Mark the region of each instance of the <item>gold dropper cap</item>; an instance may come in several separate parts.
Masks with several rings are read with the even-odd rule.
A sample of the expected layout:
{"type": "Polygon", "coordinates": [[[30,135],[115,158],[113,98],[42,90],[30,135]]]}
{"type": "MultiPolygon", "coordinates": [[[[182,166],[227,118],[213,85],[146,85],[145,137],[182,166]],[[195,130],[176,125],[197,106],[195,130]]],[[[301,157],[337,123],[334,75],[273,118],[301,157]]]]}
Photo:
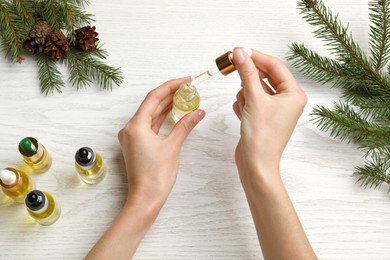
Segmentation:
{"type": "Polygon", "coordinates": [[[216,58],[216,64],[220,72],[225,76],[226,76],[235,71],[236,69],[233,62],[232,56],[232,52],[230,51],[229,51],[216,58]]]}

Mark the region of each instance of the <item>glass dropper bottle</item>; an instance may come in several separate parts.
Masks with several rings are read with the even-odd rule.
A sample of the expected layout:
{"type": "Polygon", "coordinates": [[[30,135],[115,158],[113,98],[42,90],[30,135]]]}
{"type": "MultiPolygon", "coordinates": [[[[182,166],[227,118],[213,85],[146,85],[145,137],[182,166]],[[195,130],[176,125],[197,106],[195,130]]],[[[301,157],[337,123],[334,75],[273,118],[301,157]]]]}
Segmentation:
{"type": "MultiPolygon", "coordinates": [[[[182,84],[175,94],[173,98],[172,119],[177,122],[185,115],[189,113],[198,109],[200,102],[200,98],[199,94],[196,89],[197,86],[203,82],[220,73],[225,76],[228,75],[236,70],[233,60],[233,53],[229,51],[216,58],[216,65],[210,69],[204,72],[193,78],[191,82],[182,84]]],[[[249,48],[243,48],[241,49],[250,56],[252,55],[252,50],[249,48]]]]}

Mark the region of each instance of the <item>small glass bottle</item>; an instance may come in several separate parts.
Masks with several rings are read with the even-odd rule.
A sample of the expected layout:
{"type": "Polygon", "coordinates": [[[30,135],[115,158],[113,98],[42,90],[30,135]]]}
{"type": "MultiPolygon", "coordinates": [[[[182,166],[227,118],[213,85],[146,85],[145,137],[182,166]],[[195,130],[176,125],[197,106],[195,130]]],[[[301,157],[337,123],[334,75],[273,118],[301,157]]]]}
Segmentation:
{"type": "Polygon", "coordinates": [[[50,193],[37,190],[33,190],[26,196],[25,203],[28,212],[31,217],[35,219],[38,223],[45,226],[50,225],[56,222],[59,218],[61,214],[61,208],[59,204],[53,197],[50,193]]]}
{"type": "Polygon", "coordinates": [[[106,171],[103,162],[102,158],[99,153],[88,147],[82,147],[76,152],[75,157],[75,166],[78,174],[82,181],[88,184],[96,184],[102,181],[106,175],[106,171]]]}
{"type": "Polygon", "coordinates": [[[35,188],[35,184],[27,174],[22,171],[19,171],[13,168],[6,168],[0,171],[0,184],[5,195],[9,196],[11,198],[16,202],[20,203],[24,203],[24,199],[29,192],[35,188]]]}
{"type": "Polygon", "coordinates": [[[19,151],[22,155],[25,163],[33,169],[35,173],[43,173],[49,170],[51,166],[52,162],[51,156],[49,154],[46,149],[43,145],[38,143],[36,139],[32,137],[26,137],[20,141],[19,146],[19,151]]]}
{"type": "Polygon", "coordinates": [[[195,86],[192,82],[188,82],[181,85],[179,89],[176,92],[173,98],[172,119],[173,117],[174,122],[178,122],[182,117],[191,112],[194,111],[199,108],[200,101],[200,97],[198,92],[197,91],[195,86]]]}

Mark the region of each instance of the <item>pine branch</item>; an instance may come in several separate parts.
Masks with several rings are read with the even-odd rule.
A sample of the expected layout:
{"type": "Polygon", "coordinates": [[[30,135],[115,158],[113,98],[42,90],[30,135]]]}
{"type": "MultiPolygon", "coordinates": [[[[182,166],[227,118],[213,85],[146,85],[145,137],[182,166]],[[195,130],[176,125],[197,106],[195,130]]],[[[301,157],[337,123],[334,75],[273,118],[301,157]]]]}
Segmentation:
{"type": "Polygon", "coordinates": [[[376,71],[378,72],[386,65],[390,58],[390,40],[389,36],[390,30],[390,2],[385,0],[374,0],[369,3],[369,9],[371,10],[370,19],[371,23],[370,28],[370,39],[371,61],[374,66],[376,71]]]}
{"type": "Polygon", "coordinates": [[[12,1],[16,11],[17,15],[21,18],[24,23],[28,25],[28,27],[31,27],[34,23],[33,13],[33,9],[32,2],[28,0],[14,0],[12,1]]]}
{"type": "Polygon", "coordinates": [[[67,31],[68,36],[70,44],[75,42],[75,32],[76,28],[82,27],[89,24],[95,20],[92,19],[92,15],[89,14],[80,9],[81,8],[77,6],[78,3],[73,4],[70,2],[75,2],[73,1],[65,0],[61,0],[61,4],[60,5],[63,10],[60,11],[63,15],[64,26],[67,31]]]}
{"type": "Polygon", "coordinates": [[[53,31],[61,30],[63,22],[61,18],[63,17],[62,12],[61,14],[62,9],[59,3],[55,0],[44,0],[46,1],[41,1],[37,3],[37,5],[35,9],[38,13],[36,15],[39,19],[47,21],[51,26],[53,31]]]}
{"type": "Polygon", "coordinates": [[[56,91],[62,93],[61,89],[65,86],[65,84],[62,78],[62,74],[58,71],[57,66],[56,60],[44,54],[37,54],[37,62],[39,69],[39,76],[41,91],[44,95],[52,94],[56,91]]]}
{"type": "Polygon", "coordinates": [[[3,50],[6,54],[6,55],[10,57],[11,61],[16,62],[20,62],[24,59],[21,57],[22,49],[22,45],[21,47],[23,37],[24,37],[23,33],[25,30],[25,26],[17,15],[13,11],[13,6],[9,3],[5,1],[0,1],[0,35],[2,39],[1,45],[3,50]]]}
{"type": "Polygon", "coordinates": [[[87,82],[86,78],[91,79],[97,82],[100,86],[102,88],[106,90],[112,90],[112,85],[115,84],[119,87],[123,80],[122,74],[119,68],[114,68],[103,63],[100,58],[106,58],[106,52],[99,49],[94,50],[96,51],[85,52],[73,50],[68,53],[68,57],[71,61],[67,61],[67,65],[70,71],[70,78],[72,85],[78,88],[84,87],[88,85],[92,81],[88,80],[87,82]],[[71,67],[76,65],[77,70],[71,67]]]}
{"type": "Polygon", "coordinates": [[[366,152],[372,152],[375,150],[383,150],[390,142],[390,126],[380,126],[374,123],[370,123],[366,118],[364,118],[355,111],[347,104],[335,103],[332,110],[322,107],[318,107],[314,109],[311,115],[316,117],[312,120],[319,127],[321,131],[328,132],[329,130],[331,137],[338,138],[343,141],[347,139],[360,144],[362,149],[363,147],[369,150],[366,152]]]}
{"type": "MultiPolygon", "coordinates": [[[[360,182],[361,186],[367,188],[367,187],[376,189],[380,188],[383,183],[386,183],[390,185],[390,153],[389,151],[382,157],[376,156],[370,161],[366,161],[364,167],[356,167],[356,171],[355,171],[354,175],[358,177],[357,182],[358,183],[360,182]]],[[[390,186],[388,191],[390,193],[390,186]]]]}
{"type": "Polygon", "coordinates": [[[346,82],[349,77],[354,74],[350,73],[342,66],[336,61],[326,57],[323,57],[312,51],[308,49],[302,44],[293,43],[290,47],[291,51],[290,55],[286,58],[291,61],[292,61],[293,65],[301,72],[310,79],[317,81],[323,84],[325,84],[331,81],[335,81],[335,86],[343,86],[343,83],[346,82]]]}
{"type": "Polygon", "coordinates": [[[76,86],[77,89],[84,88],[92,83],[91,79],[89,77],[89,72],[84,68],[86,67],[81,65],[80,56],[82,56],[75,53],[73,52],[75,51],[70,51],[67,56],[67,59],[65,60],[64,61],[67,66],[69,70],[69,80],[72,84],[72,86],[76,86]]]}
{"type": "Polygon", "coordinates": [[[365,54],[355,42],[352,36],[348,31],[348,26],[343,26],[339,20],[337,15],[333,15],[330,9],[324,6],[322,0],[301,0],[298,4],[304,19],[310,24],[320,28],[313,32],[315,36],[326,41],[326,45],[330,47],[332,53],[338,56],[338,60],[349,66],[352,66],[356,71],[360,71],[365,74],[371,81],[375,82],[375,85],[380,86],[385,93],[390,93],[390,84],[382,79],[385,77],[380,73],[375,71],[371,66],[365,54]]]}

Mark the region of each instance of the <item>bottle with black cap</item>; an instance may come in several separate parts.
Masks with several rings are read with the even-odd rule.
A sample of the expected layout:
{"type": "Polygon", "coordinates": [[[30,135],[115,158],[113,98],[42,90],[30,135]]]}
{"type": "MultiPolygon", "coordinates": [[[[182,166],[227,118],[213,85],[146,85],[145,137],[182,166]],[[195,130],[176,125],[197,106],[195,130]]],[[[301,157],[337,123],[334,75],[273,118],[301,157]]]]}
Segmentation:
{"type": "Polygon", "coordinates": [[[16,202],[20,203],[24,203],[24,199],[29,192],[35,188],[34,183],[28,175],[22,171],[11,168],[6,168],[0,171],[0,185],[5,195],[11,198],[16,202]]]}
{"type": "Polygon", "coordinates": [[[89,147],[82,147],[76,152],[75,157],[75,166],[78,174],[82,181],[88,184],[96,184],[102,181],[105,177],[106,173],[102,158],[99,153],[95,151],[89,147]]]}
{"type": "Polygon", "coordinates": [[[51,157],[44,146],[38,142],[35,138],[31,137],[26,137],[21,140],[18,147],[19,151],[22,155],[25,163],[33,169],[35,173],[43,173],[49,170],[50,166],[51,168],[52,161],[51,157]]]}
{"type": "Polygon", "coordinates": [[[53,197],[49,192],[43,192],[39,190],[33,190],[26,196],[25,200],[25,204],[27,208],[29,215],[33,218],[40,224],[45,226],[50,225],[57,221],[61,214],[61,208],[57,201],[53,197]]]}

